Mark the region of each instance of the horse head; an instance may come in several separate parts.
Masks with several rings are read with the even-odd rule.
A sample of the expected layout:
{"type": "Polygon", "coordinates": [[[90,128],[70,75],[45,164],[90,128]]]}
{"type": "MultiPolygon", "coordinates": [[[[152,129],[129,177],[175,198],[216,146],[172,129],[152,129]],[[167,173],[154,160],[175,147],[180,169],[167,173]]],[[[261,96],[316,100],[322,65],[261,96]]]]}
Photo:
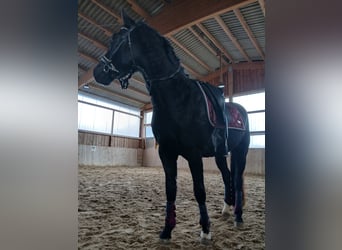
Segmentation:
{"type": "Polygon", "coordinates": [[[108,86],[113,80],[118,79],[123,89],[128,88],[128,81],[134,72],[139,71],[142,73],[145,79],[147,89],[150,90],[151,82],[155,80],[162,80],[171,78],[179,72],[183,72],[178,58],[175,54],[173,49],[168,40],[161,36],[158,32],[147,25],[143,22],[136,22],[132,19],[122,10],[121,14],[123,21],[123,25],[118,33],[113,34],[109,48],[105,55],[101,58],[99,63],[95,68],[93,72],[95,80],[100,83],[108,86]]]}
{"type": "Polygon", "coordinates": [[[120,82],[122,88],[125,89],[128,87],[128,80],[136,69],[134,62],[134,59],[132,55],[132,51],[130,37],[131,32],[136,28],[136,24],[134,20],[129,17],[123,10],[121,13],[124,24],[121,28],[119,32],[113,34],[109,48],[105,55],[101,57],[100,61],[94,69],[93,73],[94,77],[97,82],[105,85],[109,85],[113,80],[118,79],[120,82]]]}

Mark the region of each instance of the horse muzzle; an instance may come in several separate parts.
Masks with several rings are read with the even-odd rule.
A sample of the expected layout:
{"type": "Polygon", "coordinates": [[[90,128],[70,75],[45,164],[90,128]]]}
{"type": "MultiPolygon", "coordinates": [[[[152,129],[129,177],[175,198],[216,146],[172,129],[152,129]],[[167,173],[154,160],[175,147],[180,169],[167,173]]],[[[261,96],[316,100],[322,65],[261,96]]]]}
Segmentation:
{"type": "Polygon", "coordinates": [[[107,73],[104,69],[105,65],[101,63],[95,67],[93,71],[93,75],[96,81],[96,82],[100,83],[104,85],[109,85],[115,78],[115,72],[110,70],[107,73]]]}

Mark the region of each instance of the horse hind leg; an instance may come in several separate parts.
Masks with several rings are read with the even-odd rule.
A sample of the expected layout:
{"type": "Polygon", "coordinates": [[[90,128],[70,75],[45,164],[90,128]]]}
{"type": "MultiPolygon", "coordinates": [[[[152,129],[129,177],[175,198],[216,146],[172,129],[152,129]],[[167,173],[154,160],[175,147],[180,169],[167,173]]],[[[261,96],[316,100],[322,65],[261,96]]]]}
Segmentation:
{"type": "Polygon", "coordinates": [[[233,180],[233,190],[235,202],[234,212],[235,218],[235,226],[239,227],[243,225],[243,221],[242,216],[243,212],[244,196],[244,189],[243,191],[244,183],[243,176],[245,168],[246,162],[246,157],[247,153],[242,150],[241,150],[235,149],[237,150],[232,151],[231,158],[231,168],[233,180]]]}
{"type": "Polygon", "coordinates": [[[235,202],[233,193],[231,178],[231,174],[227,164],[226,157],[224,156],[216,156],[215,158],[216,164],[220,171],[222,176],[223,181],[225,186],[224,199],[224,205],[222,211],[222,215],[225,216],[229,216],[229,211],[230,206],[234,206],[235,202]]]}

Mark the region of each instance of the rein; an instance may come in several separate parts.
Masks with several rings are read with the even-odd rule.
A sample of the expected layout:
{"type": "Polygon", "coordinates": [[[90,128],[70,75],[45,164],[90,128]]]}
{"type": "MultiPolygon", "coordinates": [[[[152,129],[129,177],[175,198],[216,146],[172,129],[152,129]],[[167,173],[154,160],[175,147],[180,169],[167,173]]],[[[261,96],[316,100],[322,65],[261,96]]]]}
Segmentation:
{"type": "MultiPolygon", "coordinates": [[[[150,79],[147,75],[145,71],[141,66],[137,65],[135,59],[132,47],[132,45],[131,32],[137,27],[135,24],[135,26],[129,29],[126,27],[121,27],[121,30],[127,30],[128,34],[127,33],[128,39],[128,44],[130,52],[131,59],[133,64],[132,65],[132,70],[125,75],[119,79],[121,86],[123,89],[127,89],[128,85],[128,80],[131,76],[134,70],[135,69],[139,69],[144,75],[145,79],[149,84],[149,85],[154,81],[163,81],[172,78],[181,71],[181,67],[180,63],[179,65],[175,71],[169,75],[158,78],[154,78],[150,79]]],[[[125,39],[123,39],[118,45],[110,54],[109,58],[105,56],[105,55],[100,58],[101,62],[105,64],[104,65],[103,71],[108,74],[109,70],[114,71],[120,75],[120,71],[116,68],[111,59],[114,55],[120,48],[125,41],[125,39]]]]}

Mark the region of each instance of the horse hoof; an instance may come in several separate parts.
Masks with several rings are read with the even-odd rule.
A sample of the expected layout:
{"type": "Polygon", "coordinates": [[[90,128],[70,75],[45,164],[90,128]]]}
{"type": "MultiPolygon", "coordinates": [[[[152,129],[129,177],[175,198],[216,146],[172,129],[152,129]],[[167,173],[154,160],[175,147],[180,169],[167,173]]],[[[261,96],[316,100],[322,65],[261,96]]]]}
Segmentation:
{"type": "Polygon", "coordinates": [[[212,239],[211,232],[210,232],[207,234],[202,231],[201,230],[200,238],[201,236],[201,240],[209,240],[210,241],[212,239]]]}
{"type": "Polygon", "coordinates": [[[159,236],[160,240],[168,240],[168,242],[171,238],[171,230],[167,229],[164,229],[160,234],[159,236]]]}
{"type": "Polygon", "coordinates": [[[160,243],[165,245],[170,244],[170,239],[164,239],[160,238],[159,240],[159,244],[160,243]]]}
{"type": "Polygon", "coordinates": [[[200,239],[201,244],[208,245],[211,243],[211,238],[212,240],[211,233],[210,231],[208,234],[207,234],[202,231],[201,230],[200,239]]]}
{"type": "Polygon", "coordinates": [[[235,227],[240,229],[243,228],[244,224],[243,222],[239,222],[235,221],[234,224],[235,227]]]}

